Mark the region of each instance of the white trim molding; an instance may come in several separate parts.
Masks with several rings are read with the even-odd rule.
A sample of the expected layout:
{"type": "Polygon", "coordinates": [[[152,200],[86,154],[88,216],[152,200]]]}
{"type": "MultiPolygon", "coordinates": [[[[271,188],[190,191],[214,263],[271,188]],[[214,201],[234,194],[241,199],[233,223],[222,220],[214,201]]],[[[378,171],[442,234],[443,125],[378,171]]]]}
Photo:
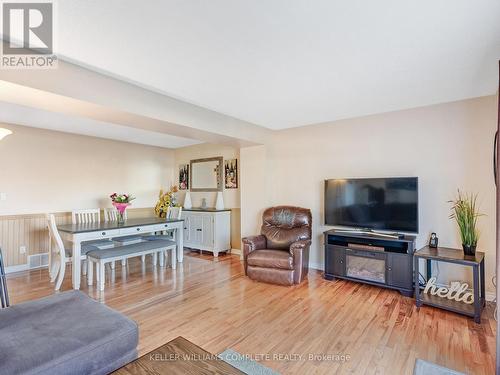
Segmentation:
{"type": "Polygon", "coordinates": [[[239,249],[232,248],[230,251],[230,253],[236,255],[240,255],[240,256],[242,255],[242,251],[243,250],[239,249]]]}
{"type": "Polygon", "coordinates": [[[18,265],[10,266],[5,267],[5,272],[6,274],[10,274],[24,271],[29,270],[29,268],[28,264],[22,264],[18,265]]]}
{"type": "Polygon", "coordinates": [[[29,270],[34,269],[47,268],[49,264],[42,264],[42,260],[44,259],[48,261],[48,253],[38,253],[40,254],[28,255],[28,263],[24,264],[16,265],[5,267],[5,273],[10,274],[29,270]],[[30,263],[32,265],[30,268],[30,263]]]}

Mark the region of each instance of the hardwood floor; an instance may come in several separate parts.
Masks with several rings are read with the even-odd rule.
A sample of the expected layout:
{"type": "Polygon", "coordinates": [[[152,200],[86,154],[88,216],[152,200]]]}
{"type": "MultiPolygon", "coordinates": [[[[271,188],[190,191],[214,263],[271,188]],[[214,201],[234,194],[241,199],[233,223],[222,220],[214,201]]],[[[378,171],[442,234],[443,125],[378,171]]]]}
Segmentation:
{"type": "MultiPolygon", "coordinates": [[[[94,287],[88,288],[82,279],[83,291],[92,297],[125,314],[137,322],[140,328],[139,355],[150,351],[181,335],[211,353],[218,353],[230,348],[240,353],[250,355],[263,364],[284,374],[412,374],[415,358],[421,358],[468,374],[494,374],[495,328],[492,305],[483,312],[481,325],[475,324],[472,319],[430,307],[423,307],[417,313],[413,299],[403,297],[397,292],[345,281],[330,282],[322,279],[320,272],[312,271],[307,282],[295,287],[284,287],[255,282],[245,277],[239,257],[228,255],[215,260],[210,256],[187,252],[183,263],[175,270],[151,266],[150,258],[144,266],[139,260],[131,260],[126,273],[118,264],[113,275],[107,270],[106,289],[102,296],[94,287]],[[348,356],[340,359],[334,355],[348,356]]],[[[9,276],[7,280],[12,304],[53,294],[53,285],[49,283],[47,270],[36,270],[9,276]]],[[[71,290],[70,270],[61,290],[71,290]]]]}
{"type": "Polygon", "coordinates": [[[112,375],[140,375],[163,374],[175,375],[196,374],[246,375],[244,373],[196,345],[181,336],[159,347],[112,373],[112,375]],[[185,360],[189,358],[193,360],[185,360]]]}

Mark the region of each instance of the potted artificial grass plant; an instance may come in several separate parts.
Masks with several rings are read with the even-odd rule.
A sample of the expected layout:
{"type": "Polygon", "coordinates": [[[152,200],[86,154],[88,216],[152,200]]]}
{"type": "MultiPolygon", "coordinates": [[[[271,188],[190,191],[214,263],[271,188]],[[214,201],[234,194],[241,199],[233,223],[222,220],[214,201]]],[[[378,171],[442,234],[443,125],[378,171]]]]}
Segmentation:
{"type": "Polygon", "coordinates": [[[452,205],[451,209],[452,213],[450,216],[451,219],[455,219],[458,225],[462,242],[463,250],[465,255],[475,255],[476,248],[479,237],[479,232],[477,228],[477,218],[483,214],[478,212],[476,203],[477,199],[477,194],[462,194],[459,189],[457,197],[455,200],[449,201],[452,205]]]}

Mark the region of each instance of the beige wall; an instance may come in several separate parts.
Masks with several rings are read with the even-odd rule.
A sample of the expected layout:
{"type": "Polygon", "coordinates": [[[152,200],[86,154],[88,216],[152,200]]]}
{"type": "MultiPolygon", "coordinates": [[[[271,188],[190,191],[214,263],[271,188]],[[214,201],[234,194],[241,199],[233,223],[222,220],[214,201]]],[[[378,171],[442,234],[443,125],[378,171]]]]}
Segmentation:
{"type": "MultiPolygon", "coordinates": [[[[323,251],[322,232],[328,229],[323,223],[323,180],[330,178],[398,176],[418,176],[420,192],[420,233],[418,237],[418,246],[424,246],[431,231],[437,232],[442,246],[460,247],[460,240],[455,223],[448,219],[450,205],[446,202],[453,198],[458,188],[479,194],[480,207],[485,216],[478,221],[482,236],[479,245],[480,250],[486,251],[487,289],[493,291],[491,280],[495,267],[495,188],[492,170],[492,151],[496,122],[496,97],[491,96],[457,102],[287,130],[279,132],[269,141],[265,148],[246,148],[241,150],[241,165],[245,172],[245,177],[241,179],[242,201],[242,230],[244,235],[250,234],[253,222],[267,205],[288,204],[311,208],[313,215],[314,235],[310,261],[314,267],[323,267],[323,251]],[[248,178],[248,169],[253,171],[253,178],[248,178]]],[[[460,269],[450,269],[440,266],[440,280],[459,279],[469,277],[460,269]]]]}
{"type": "Polygon", "coordinates": [[[240,177],[241,201],[241,231],[242,237],[259,234],[262,222],[262,213],[263,209],[271,205],[270,195],[275,191],[270,183],[271,179],[267,164],[268,160],[267,153],[267,147],[263,145],[244,148],[240,149],[241,166],[241,170],[245,172],[240,177]]]}
{"type": "Polygon", "coordinates": [[[7,199],[0,202],[0,245],[4,250],[8,266],[26,264],[27,256],[46,251],[45,227],[42,214],[46,212],[57,212],[62,213],[81,208],[111,207],[108,195],[114,191],[131,193],[138,198],[133,201],[132,208],[148,208],[148,213],[156,202],[158,191],[161,187],[168,187],[173,180],[174,155],[172,150],[38,129],[1,123],[0,127],[11,129],[14,133],[0,141],[0,192],[6,193],[7,199]],[[19,254],[19,246],[27,246],[26,254],[19,254]]]}
{"type": "MultiPolygon", "coordinates": [[[[222,156],[224,160],[237,158],[240,163],[239,156],[239,150],[230,146],[206,143],[203,144],[185,147],[176,149],[174,153],[175,157],[176,182],[178,185],[178,173],[179,165],[184,164],[189,164],[190,160],[205,158],[222,156]]],[[[240,189],[224,189],[223,194],[225,208],[231,208],[231,245],[233,249],[241,249],[240,218],[240,189]]],[[[205,198],[208,206],[215,207],[216,192],[191,192],[191,195],[193,207],[197,207],[201,206],[202,199],[205,198]]],[[[185,191],[180,191],[178,196],[180,204],[184,203],[185,191]]],[[[238,166],[239,178],[241,182],[241,166],[238,166]]]]}
{"type": "Polygon", "coordinates": [[[69,211],[73,209],[111,206],[108,195],[113,192],[129,192],[138,198],[133,203],[133,207],[151,207],[155,205],[159,188],[168,186],[173,180],[173,171],[174,155],[172,150],[135,144],[19,126],[0,124],[14,133],[0,141],[0,192],[7,193],[7,200],[0,202],[0,215],[43,213],[49,211],[69,211]]]}

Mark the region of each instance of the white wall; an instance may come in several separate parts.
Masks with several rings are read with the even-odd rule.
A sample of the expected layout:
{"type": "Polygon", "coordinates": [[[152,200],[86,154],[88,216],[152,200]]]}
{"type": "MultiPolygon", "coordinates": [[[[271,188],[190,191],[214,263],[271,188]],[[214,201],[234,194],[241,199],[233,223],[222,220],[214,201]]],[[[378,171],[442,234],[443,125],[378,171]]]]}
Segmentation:
{"type": "MultiPolygon", "coordinates": [[[[311,266],[322,267],[323,261],[322,232],[330,228],[323,225],[323,180],[330,178],[401,176],[419,176],[420,200],[419,208],[420,232],[417,243],[419,247],[426,243],[431,232],[437,232],[442,246],[460,247],[460,240],[455,223],[448,218],[450,211],[447,201],[454,198],[457,189],[478,193],[481,211],[486,215],[479,220],[479,228],[482,234],[479,244],[479,250],[486,252],[487,289],[493,291],[491,280],[495,267],[495,188],[492,169],[493,138],[496,126],[496,96],[481,98],[311,126],[292,129],[279,132],[266,144],[265,161],[262,153],[246,152],[252,148],[241,149],[241,164],[245,171],[247,165],[258,164],[266,170],[256,171],[254,179],[242,178],[242,219],[243,235],[250,234],[251,223],[256,220],[256,214],[269,205],[288,204],[311,208],[313,216],[313,241],[310,258],[311,266]],[[267,192],[270,196],[269,200],[256,200],[247,202],[247,197],[256,197],[267,192]]],[[[444,280],[467,278],[467,274],[459,269],[450,270],[442,266],[440,276],[444,280]]]]}
{"type": "Polygon", "coordinates": [[[0,127],[11,129],[14,133],[0,141],[0,192],[7,194],[7,200],[0,202],[0,215],[13,215],[65,211],[73,209],[111,206],[108,195],[114,192],[127,192],[137,197],[132,204],[134,208],[155,206],[159,189],[167,187],[173,180],[174,155],[172,150],[155,147],[45,130],[0,123],[0,127]]]}

